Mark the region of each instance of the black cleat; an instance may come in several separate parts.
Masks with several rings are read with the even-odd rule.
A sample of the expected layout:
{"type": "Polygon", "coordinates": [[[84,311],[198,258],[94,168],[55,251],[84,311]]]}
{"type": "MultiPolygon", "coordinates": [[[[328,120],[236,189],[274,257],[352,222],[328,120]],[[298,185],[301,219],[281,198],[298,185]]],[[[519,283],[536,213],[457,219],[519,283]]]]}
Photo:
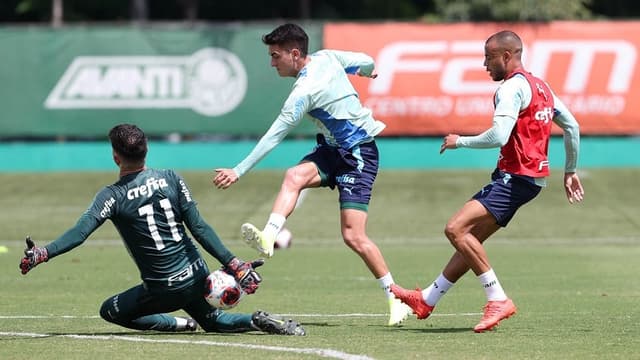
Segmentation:
{"type": "Polygon", "coordinates": [[[258,310],[252,316],[252,325],[258,330],[271,334],[286,335],[305,336],[306,333],[303,327],[297,322],[291,319],[284,319],[280,317],[273,316],[263,311],[258,310]]]}
{"type": "Polygon", "coordinates": [[[198,326],[196,321],[194,319],[190,318],[187,319],[186,331],[196,331],[198,326]]]}

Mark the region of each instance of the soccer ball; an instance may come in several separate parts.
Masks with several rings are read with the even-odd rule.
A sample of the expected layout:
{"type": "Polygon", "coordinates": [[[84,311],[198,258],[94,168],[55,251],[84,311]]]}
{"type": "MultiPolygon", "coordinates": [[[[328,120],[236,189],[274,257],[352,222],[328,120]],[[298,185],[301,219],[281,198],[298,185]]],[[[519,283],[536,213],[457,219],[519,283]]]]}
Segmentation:
{"type": "Polygon", "coordinates": [[[292,235],[291,231],[286,228],[282,228],[282,230],[276,235],[276,239],[274,244],[274,248],[279,249],[285,249],[291,247],[292,235]]]}
{"type": "Polygon", "coordinates": [[[244,294],[243,291],[233,276],[221,270],[216,270],[207,276],[205,284],[205,291],[204,295],[207,302],[215,308],[223,310],[230,309],[236,306],[240,301],[244,294]]]}

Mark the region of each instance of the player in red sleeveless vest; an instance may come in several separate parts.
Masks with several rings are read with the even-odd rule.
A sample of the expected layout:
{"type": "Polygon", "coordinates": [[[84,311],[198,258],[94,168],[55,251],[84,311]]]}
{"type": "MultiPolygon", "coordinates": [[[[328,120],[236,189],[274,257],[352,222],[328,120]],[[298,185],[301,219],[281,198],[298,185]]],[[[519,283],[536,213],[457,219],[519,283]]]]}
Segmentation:
{"type": "Polygon", "coordinates": [[[554,94],[546,83],[525,71],[521,64],[522,43],[518,35],[511,31],[501,31],[489,37],[485,44],[485,67],[494,81],[504,81],[494,95],[495,108],[492,128],[476,136],[460,136],[452,133],[445,137],[440,152],[460,147],[479,148],[501,147],[497,168],[492,175],[492,181],[472,197],[448,222],[445,228],[445,234],[456,251],[438,277],[424,290],[407,290],[395,285],[391,287],[394,295],[412,308],[419,320],[428,317],[441,297],[470,269],[476,274],[486,294],[487,300],[481,320],[474,328],[475,333],[493,329],[502,320],[515,314],[516,308],[512,300],[508,298],[489,262],[483,243],[501,227],[505,227],[520,207],[536,197],[546,183],[545,179],[549,174],[549,162],[547,156],[552,121],[564,130],[566,154],[564,184],[567,198],[571,203],[583,200],[584,191],[576,172],[579,144],[579,126],[572,114],[554,94]]]}

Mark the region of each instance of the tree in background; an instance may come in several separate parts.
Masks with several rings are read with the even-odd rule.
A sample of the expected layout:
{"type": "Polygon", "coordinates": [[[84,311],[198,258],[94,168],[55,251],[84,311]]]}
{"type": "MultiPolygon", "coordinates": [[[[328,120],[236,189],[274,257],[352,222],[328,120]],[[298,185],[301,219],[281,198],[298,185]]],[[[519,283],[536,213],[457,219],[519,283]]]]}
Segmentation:
{"type": "Polygon", "coordinates": [[[466,21],[540,21],[563,20],[581,20],[590,19],[594,17],[588,6],[593,0],[565,0],[561,1],[555,0],[435,0],[435,14],[429,16],[428,20],[451,22],[466,21]]]}
{"type": "Polygon", "coordinates": [[[384,20],[446,22],[469,21],[526,21],[581,20],[599,18],[636,18],[640,16],[640,1],[626,0],[414,0],[271,0],[267,3],[260,0],[250,0],[241,2],[205,0],[18,0],[0,0],[0,22],[25,23],[49,23],[56,25],[83,22],[95,22],[104,21],[115,22],[172,21],[176,22],[215,21],[246,21],[282,19],[297,20],[343,21],[358,20],[384,20]]]}

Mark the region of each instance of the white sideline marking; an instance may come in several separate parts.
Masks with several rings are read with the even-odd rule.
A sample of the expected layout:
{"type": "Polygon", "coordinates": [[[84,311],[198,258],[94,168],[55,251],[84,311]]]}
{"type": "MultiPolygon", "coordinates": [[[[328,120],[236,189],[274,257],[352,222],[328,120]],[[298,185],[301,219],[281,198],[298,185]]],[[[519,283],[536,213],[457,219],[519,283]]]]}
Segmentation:
{"type": "MultiPolygon", "coordinates": [[[[88,335],[68,334],[60,335],[33,333],[5,332],[0,332],[0,336],[31,337],[29,338],[48,337],[57,337],[88,340],[102,340],[106,341],[113,340],[135,342],[158,343],[190,344],[199,345],[253,349],[282,352],[317,355],[321,357],[345,360],[374,360],[374,358],[364,355],[355,355],[332,349],[308,348],[297,348],[273,346],[257,345],[238,343],[207,341],[206,340],[194,341],[175,339],[165,339],[163,340],[151,339],[129,336],[105,335],[88,335]]],[[[387,317],[389,314],[353,313],[347,313],[345,314],[275,314],[275,315],[291,317],[327,318],[370,317],[387,317]]],[[[101,317],[94,315],[0,315],[0,319],[46,319],[53,318],[76,319],[96,319],[101,317]]],[[[449,313],[447,314],[432,314],[431,317],[438,316],[446,317],[457,316],[479,316],[483,313],[449,313]]]]}
{"type": "Polygon", "coordinates": [[[156,343],[185,344],[213,346],[242,348],[247,349],[253,349],[282,352],[317,355],[322,357],[346,360],[373,360],[375,359],[365,355],[357,355],[345,353],[341,351],[331,349],[309,348],[296,348],[276,346],[271,346],[223,342],[201,340],[195,341],[176,339],[163,339],[165,340],[149,339],[131,336],[103,335],[87,335],[69,334],[59,335],[32,333],[4,332],[0,332],[0,336],[11,336],[36,338],[41,337],[52,337],[67,338],[85,340],[115,340],[135,342],[156,343]]]}

